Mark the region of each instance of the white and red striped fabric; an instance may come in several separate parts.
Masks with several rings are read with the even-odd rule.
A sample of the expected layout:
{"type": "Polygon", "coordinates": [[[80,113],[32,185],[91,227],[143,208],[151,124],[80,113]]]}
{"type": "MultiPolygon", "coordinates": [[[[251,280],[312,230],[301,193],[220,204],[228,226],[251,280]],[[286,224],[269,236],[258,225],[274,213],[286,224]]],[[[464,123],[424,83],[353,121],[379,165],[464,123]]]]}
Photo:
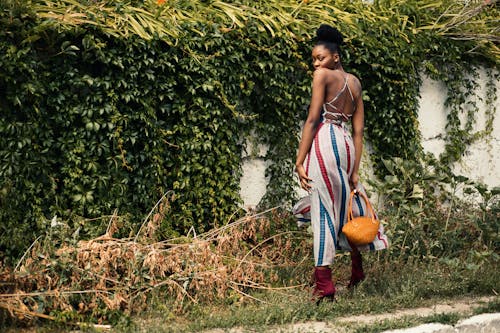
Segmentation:
{"type": "MultiPolygon", "coordinates": [[[[312,222],[315,266],[325,266],[333,264],[335,256],[337,250],[352,250],[345,236],[341,231],[343,226],[347,221],[347,213],[350,190],[349,179],[355,159],[355,149],[351,135],[344,121],[324,121],[320,124],[305,162],[305,168],[308,175],[313,181],[311,194],[301,199],[294,207],[292,211],[301,225],[312,222]]],[[[380,224],[378,235],[372,243],[357,247],[361,251],[377,250],[386,249],[389,245],[389,241],[384,232],[383,224],[380,224]]],[[[356,196],[353,205],[353,216],[362,216],[366,210],[366,204],[356,196]]],[[[365,192],[363,186],[358,184],[358,190],[365,192]]]]}

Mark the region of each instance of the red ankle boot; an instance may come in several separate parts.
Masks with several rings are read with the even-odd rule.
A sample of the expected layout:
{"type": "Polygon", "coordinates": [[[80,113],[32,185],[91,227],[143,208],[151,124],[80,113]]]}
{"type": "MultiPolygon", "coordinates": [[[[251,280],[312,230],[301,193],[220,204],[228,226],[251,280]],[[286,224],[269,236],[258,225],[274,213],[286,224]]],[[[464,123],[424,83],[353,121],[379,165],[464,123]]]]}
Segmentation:
{"type": "Polygon", "coordinates": [[[335,287],[332,280],[332,274],[331,269],[326,267],[324,268],[319,268],[315,267],[314,274],[315,281],[315,285],[314,294],[318,299],[317,303],[326,298],[333,300],[335,293],[335,287]]]}
{"type": "Polygon", "coordinates": [[[362,257],[360,252],[354,249],[351,253],[352,267],[351,272],[351,276],[350,281],[347,288],[351,289],[353,288],[366,278],[365,277],[365,276],[362,265],[362,257]]]}

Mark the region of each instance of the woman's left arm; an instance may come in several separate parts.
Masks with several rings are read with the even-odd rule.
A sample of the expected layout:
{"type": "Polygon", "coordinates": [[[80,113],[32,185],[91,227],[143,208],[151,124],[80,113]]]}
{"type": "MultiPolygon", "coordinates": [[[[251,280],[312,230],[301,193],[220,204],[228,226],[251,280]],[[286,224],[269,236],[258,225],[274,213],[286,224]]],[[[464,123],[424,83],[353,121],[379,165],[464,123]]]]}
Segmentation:
{"type": "Polygon", "coordinates": [[[361,88],[359,95],[356,99],[355,102],[356,107],[352,119],[352,134],[355,151],[355,162],[353,168],[352,173],[349,180],[351,189],[356,189],[359,181],[359,170],[360,162],[362,155],[363,146],[364,124],[364,106],[362,98],[362,93],[361,88]]]}

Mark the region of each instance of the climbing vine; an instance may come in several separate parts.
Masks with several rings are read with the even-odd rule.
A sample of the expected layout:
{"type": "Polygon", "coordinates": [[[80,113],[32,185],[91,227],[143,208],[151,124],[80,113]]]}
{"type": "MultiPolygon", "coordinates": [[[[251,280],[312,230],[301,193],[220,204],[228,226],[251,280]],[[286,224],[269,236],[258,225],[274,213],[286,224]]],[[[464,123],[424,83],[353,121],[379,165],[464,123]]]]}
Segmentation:
{"type": "Polygon", "coordinates": [[[498,73],[494,73],[491,69],[485,70],[486,81],[481,82],[480,68],[469,59],[462,59],[453,63],[448,59],[456,56],[458,52],[455,51],[438,64],[426,64],[426,72],[431,78],[443,82],[447,88],[445,106],[448,112],[447,117],[446,132],[442,136],[445,142],[444,152],[440,156],[440,161],[444,167],[449,169],[455,162],[460,161],[472,144],[482,139],[491,139],[494,117],[496,112],[495,103],[497,93],[495,83],[498,77],[498,73]],[[477,121],[480,108],[478,103],[483,102],[485,113],[485,122],[482,129],[477,129],[477,121]],[[485,89],[484,97],[475,96],[479,88],[483,82],[485,89]],[[435,70],[437,65],[441,70],[435,70]]]}
{"type": "MultiPolygon", "coordinates": [[[[85,1],[67,0],[35,1],[5,0],[0,5],[0,159],[4,161],[0,167],[0,254],[15,256],[43,231],[55,215],[68,219],[83,235],[105,226],[103,217],[115,211],[130,215],[129,225],[121,229],[125,233],[135,230],[144,213],[168,190],[175,193],[170,209],[163,218],[162,232],[165,237],[193,229],[201,231],[226,223],[240,211],[239,184],[243,149],[247,149],[245,138],[254,133],[256,142],[269,146],[267,153],[269,186],[261,206],[292,202],[294,190],[293,167],[301,121],[305,119],[310,95],[310,50],[315,29],[322,23],[336,25],[347,36],[342,56],[345,69],[359,76],[364,88],[367,138],[373,147],[377,172],[382,176],[386,171],[383,160],[396,157],[415,161],[422,151],[417,118],[419,90],[422,72],[444,82],[448,88],[447,147],[442,159],[447,165],[459,159],[466,145],[478,137],[471,130],[479,106],[471,99],[477,80],[477,66],[494,67],[498,62],[498,48],[491,37],[498,11],[494,0],[461,9],[449,1],[374,1],[373,5],[362,1],[198,1],[85,1]]],[[[494,82],[495,72],[490,70],[486,105],[492,105],[497,94],[494,82]]],[[[490,109],[485,133],[491,133],[495,111],[490,109]]]]}

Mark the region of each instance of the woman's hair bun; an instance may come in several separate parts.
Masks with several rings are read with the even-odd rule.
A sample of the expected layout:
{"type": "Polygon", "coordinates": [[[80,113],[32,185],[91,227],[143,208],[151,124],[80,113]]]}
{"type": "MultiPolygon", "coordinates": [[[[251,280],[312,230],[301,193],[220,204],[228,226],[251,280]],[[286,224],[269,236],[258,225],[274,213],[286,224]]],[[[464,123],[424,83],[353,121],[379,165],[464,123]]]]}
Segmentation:
{"type": "Polygon", "coordinates": [[[317,30],[316,33],[317,41],[319,42],[323,41],[324,42],[329,42],[334,43],[340,46],[341,45],[343,41],[343,37],[341,33],[335,28],[331,26],[326,24],[322,24],[317,30]]]}

